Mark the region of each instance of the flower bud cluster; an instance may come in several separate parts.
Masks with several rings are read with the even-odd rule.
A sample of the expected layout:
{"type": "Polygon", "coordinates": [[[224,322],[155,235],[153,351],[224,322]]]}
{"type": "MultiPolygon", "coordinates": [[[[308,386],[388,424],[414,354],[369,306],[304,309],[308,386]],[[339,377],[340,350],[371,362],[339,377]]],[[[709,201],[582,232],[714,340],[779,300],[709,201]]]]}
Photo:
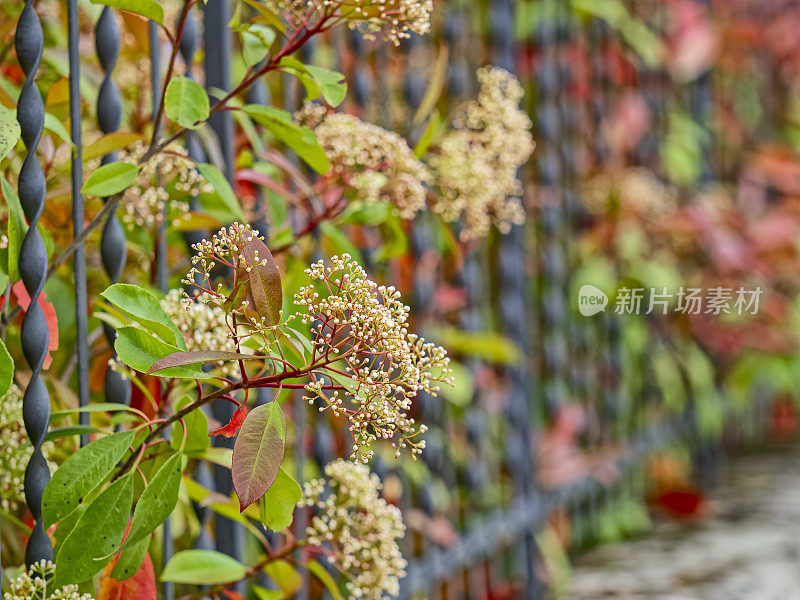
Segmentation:
{"type": "Polygon", "coordinates": [[[320,410],[331,409],[335,415],[346,415],[353,438],[352,459],[366,462],[372,455],[371,444],[378,439],[391,439],[398,456],[402,448],[409,447],[414,457],[425,448],[425,441],[417,439],[427,428],[408,416],[414,397],[421,391],[435,396],[439,388],[437,383],[454,384],[447,354],[443,348],[428,342],[408,330],[409,307],[401,302],[399,292],[392,286],[381,286],[370,280],[362,267],[348,255],[331,257],[328,267],[322,261],[312,264],[306,271],[312,281],[311,285],[301,288],[294,296],[294,303],[298,308],[297,315],[303,322],[317,328],[318,334],[313,342],[319,355],[338,360],[336,372],[332,368],[327,371],[332,379],[341,383],[345,390],[326,391],[324,378],[312,380],[306,387],[309,404],[320,398],[324,403],[320,410]]]}
{"type": "Polygon", "coordinates": [[[212,284],[214,270],[223,267],[240,274],[239,281],[256,266],[270,266],[272,257],[267,256],[261,257],[257,250],[244,250],[249,243],[255,240],[265,241],[249,224],[241,224],[236,222],[228,227],[224,227],[211,237],[191,246],[196,253],[192,258],[192,267],[181,281],[193,291],[187,295],[205,306],[221,308],[228,316],[225,320],[228,332],[235,344],[234,335],[240,342],[248,338],[255,343],[265,353],[274,340],[276,324],[269,323],[265,317],[259,315],[252,307],[247,294],[241,295],[241,303],[235,304],[229,302],[230,295],[222,283],[212,284]]]}
{"type": "Polygon", "coordinates": [[[339,459],[324,467],[325,477],[306,482],[300,506],[313,506],[318,510],[306,529],[307,543],[333,551],[329,559],[352,579],[345,584],[349,597],[367,600],[379,600],[386,597],[395,597],[399,591],[399,579],[405,575],[406,562],[397,542],[405,536],[405,526],[399,509],[387,503],[379,494],[382,487],[378,477],[364,465],[339,459]]]}
{"type": "Polygon", "coordinates": [[[9,591],[4,594],[3,600],[93,600],[92,594],[80,593],[78,585],[69,585],[53,590],[50,582],[55,571],[55,564],[50,561],[41,560],[30,567],[19,576],[9,581],[9,591]]]}
{"type": "MultiPolygon", "coordinates": [[[[230,333],[232,329],[228,323],[225,311],[220,307],[212,306],[187,298],[182,290],[174,289],[168,292],[165,298],[161,302],[162,307],[178,328],[183,335],[188,351],[199,351],[204,350],[237,352],[236,344],[230,333]]],[[[238,378],[240,374],[239,364],[235,362],[222,362],[218,368],[223,375],[238,378]]]]}
{"type": "MultiPolygon", "coordinates": [[[[174,142],[141,166],[134,184],[124,192],[121,207],[123,211],[122,220],[131,226],[150,227],[160,223],[164,216],[174,225],[179,223],[189,210],[189,202],[186,198],[213,191],[211,186],[194,167],[193,161],[189,158],[186,150],[174,142]],[[172,197],[165,186],[171,183],[180,196],[172,197]]],[[[136,164],[146,152],[147,145],[140,141],[135,143],[131,150],[120,154],[120,161],[136,164]]]]}
{"type": "MultiPolygon", "coordinates": [[[[260,259],[257,255],[252,259],[248,259],[244,254],[245,246],[254,239],[264,240],[249,224],[241,224],[235,221],[232,225],[222,228],[209,239],[205,239],[191,246],[195,253],[191,258],[192,266],[181,282],[197,289],[195,297],[198,301],[214,303],[225,297],[222,282],[215,286],[211,284],[212,272],[215,268],[222,267],[236,270],[242,269],[248,272],[257,264],[268,265],[268,259],[260,259]]],[[[237,312],[242,307],[233,307],[237,312]]]]}
{"type": "Polygon", "coordinates": [[[432,176],[432,182],[439,192],[431,207],[447,222],[462,220],[461,239],[470,240],[486,236],[492,223],[505,234],[513,224],[521,224],[525,217],[520,198],[522,187],[516,172],[535,149],[531,133],[532,124],[526,113],[518,107],[524,92],[517,78],[501,68],[489,67],[477,71],[480,88],[477,97],[456,109],[452,117],[453,128],[447,132],[433,150],[428,163],[432,176]]]}
{"type": "MultiPolygon", "coordinates": [[[[12,383],[7,393],[0,401],[0,508],[7,512],[14,513],[20,508],[24,506],[24,480],[25,470],[33,452],[33,448],[26,434],[22,417],[23,393],[17,385],[12,383]]],[[[46,457],[53,453],[53,442],[46,442],[41,449],[46,457]]]]}
{"type": "Polygon", "coordinates": [[[351,29],[357,29],[365,39],[375,39],[377,33],[382,33],[385,40],[397,45],[412,33],[425,34],[430,31],[430,16],[433,6],[432,0],[267,0],[266,4],[271,9],[279,13],[287,11],[289,19],[298,27],[315,14],[328,18],[330,23],[345,21],[351,29]]]}
{"type": "Polygon", "coordinates": [[[635,167],[620,171],[602,173],[592,178],[586,183],[582,197],[588,211],[594,214],[606,216],[611,213],[637,215],[648,221],[656,222],[664,216],[677,208],[677,191],[661,182],[656,175],[646,169],[635,167]]]}
{"type": "Polygon", "coordinates": [[[331,163],[331,169],[328,176],[353,193],[352,200],[366,202],[388,202],[392,204],[401,218],[409,220],[426,207],[426,188],[427,172],[425,166],[417,159],[405,140],[398,134],[361,120],[349,114],[330,112],[320,105],[308,103],[294,116],[299,124],[311,127],[331,163]]]}

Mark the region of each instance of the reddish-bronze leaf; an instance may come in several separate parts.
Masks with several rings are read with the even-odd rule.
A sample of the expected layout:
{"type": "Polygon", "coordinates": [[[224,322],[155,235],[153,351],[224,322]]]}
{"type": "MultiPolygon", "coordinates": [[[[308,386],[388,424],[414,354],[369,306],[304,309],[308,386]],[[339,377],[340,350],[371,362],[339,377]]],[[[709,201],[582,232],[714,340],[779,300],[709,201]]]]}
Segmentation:
{"type": "Polygon", "coordinates": [[[179,366],[193,365],[201,363],[216,362],[227,360],[252,359],[254,355],[249,355],[226,351],[221,351],[210,350],[206,351],[185,351],[175,352],[164,357],[156,361],[146,373],[148,375],[167,368],[179,366]]]}
{"type": "Polygon", "coordinates": [[[148,552],[140,568],[133,576],[121,582],[110,576],[119,556],[118,554],[112,562],[108,564],[100,580],[98,600],[157,600],[157,591],[153,564],[148,552]]]}
{"type": "Polygon", "coordinates": [[[261,239],[255,238],[246,244],[242,251],[248,265],[255,264],[246,275],[249,281],[249,286],[252,300],[256,310],[260,316],[266,318],[269,325],[275,325],[279,323],[282,304],[282,286],[280,272],[269,249],[261,239]]]}
{"type": "Polygon", "coordinates": [[[228,423],[223,427],[209,431],[209,436],[221,435],[229,438],[235,436],[247,417],[248,412],[245,404],[242,404],[234,413],[228,423]]]}
{"type": "Polygon", "coordinates": [[[285,418],[276,399],[271,402],[257,407],[248,414],[234,445],[231,471],[234,487],[239,498],[241,512],[257,501],[264,495],[276,478],[283,459],[286,433],[285,418]]]}

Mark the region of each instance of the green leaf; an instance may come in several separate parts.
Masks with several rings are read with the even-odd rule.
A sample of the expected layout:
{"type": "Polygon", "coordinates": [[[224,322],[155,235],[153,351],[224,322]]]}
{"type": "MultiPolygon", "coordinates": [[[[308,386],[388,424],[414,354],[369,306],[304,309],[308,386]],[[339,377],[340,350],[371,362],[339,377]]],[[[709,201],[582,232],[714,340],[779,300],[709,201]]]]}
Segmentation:
{"type": "Polygon", "coordinates": [[[308,570],[325,586],[335,600],[343,600],[341,593],[329,572],[318,562],[311,559],[307,565],[308,570]]]}
{"type": "Polygon", "coordinates": [[[70,135],[63,124],[53,115],[46,112],[44,122],[44,128],[55,134],[63,141],[67,143],[74,148],[75,146],[71,139],[70,135]]]}
{"type": "Polygon", "coordinates": [[[111,132],[103,135],[83,149],[82,158],[84,163],[95,158],[99,158],[105,155],[130,145],[144,138],[141,134],[126,132],[111,132]]]}
{"type": "Polygon", "coordinates": [[[106,299],[147,330],[161,338],[165,342],[176,345],[182,350],[186,350],[186,345],[183,335],[169,316],[162,307],[156,296],[147,290],[135,285],[116,283],[107,288],[100,294],[106,299]]]}
{"type": "Polygon", "coordinates": [[[134,431],[124,431],[95,440],[69,456],[55,472],[45,488],[42,501],[43,522],[45,527],[49,527],[74,511],[94,488],[99,485],[114,468],[127,451],[135,436],[134,431]]]}
{"type": "Polygon", "coordinates": [[[347,86],[344,80],[344,75],[338,72],[314,65],[305,65],[306,70],[309,72],[319,87],[322,95],[326,102],[332,107],[338,106],[345,98],[347,91],[347,86]]]}
{"type": "Polygon", "coordinates": [[[287,598],[295,594],[302,586],[303,578],[291,564],[284,560],[277,560],[269,563],[263,570],[278,586],[287,598]]]}
{"type": "Polygon", "coordinates": [[[292,74],[298,78],[305,88],[306,95],[304,100],[309,101],[317,99],[321,93],[320,88],[312,76],[301,61],[292,56],[284,56],[280,62],[280,67],[286,72],[292,74]]]}
{"type": "Polygon", "coordinates": [[[0,161],[2,161],[14,147],[20,138],[21,130],[18,122],[16,118],[16,110],[10,109],[0,106],[0,161]]]}
{"type": "Polygon", "coordinates": [[[208,550],[187,550],[176,553],[167,563],[161,576],[161,581],[202,585],[215,585],[240,580],[246,575],[246,567],[236,560],[219,552],[208,550]]]}
{"type": "Polygon", "coordinates": [[[49,429],[44,441],[52,441],[75,435],[79,435],[95,433],[103,433],[103,430],[90,425],[74,425],[49,429]]]}
{"type": "Polygon", "coordinates": [[[88,195],[105,197],[113,195],[124,190],[133,184],[139,172],[139,166],[124,162],[113,162],[101,166],[93,173],[89,176],[81,190],[83,194],[88,195]]]}
{"type": "Polygon", "coordinates": [[[197,169],[214,189],[219,198],[222,200],[230,212],[232,219],[243,223],[247,221],[243,211],[239,202],[229,183],[223,174],[213,165],[206,163],[201,163],[197,165],[197,169]]]}
{"type": "Polygon", "coordinates": [[[281,468],[280,468],[274,481],[260,500],[260,519],[265,526],[274,531],[282,531],[291,525],[295,507],[302,495],[302,490],[299,484],[281,468]]]}
{"type": "Polygon", "coordinates": [[[319,145],[315,135],[309,127],[301,127],[292,122],[292,117],[288,112],[272,107],[249,104],[242,108],[251,118],[265,127],[279,140],[295,152],[299,157],[320,174],[325,174],[330,168],[330,163],[324,151],[319,145]]]}
{"type": "Polygon", "coordinates": [[[332,244],[336,254],[348,253],[359,262],[363,264],[363,258],[359,249],[352,241],[342,230],[329,221],[321,221],[318,227],[319,230],[328,241],[332,244]]]}
{"type": "Polygon", "coordinates": [[[14,368],[14,362],[3,341],[0,339],[0,397],[5,396],[9,389],[13,380],[14,368]]]}
{"type": "Polygon", "coordinates": [[[97,403],[86,406],[59,410],[51,412],[51,421],[52,421],[58,418],[72,414],[88,412],[115,412],[119,411],[130,412],[138,415],[141,414],[137,410],[125,405],[117,403],[97,403]]]}
{"type": "MultiPolygon", "coordinates": [[[[467,406],[474,396],[475,388],[473,376],[471,371],[461,363],[451,360],[448,366],[451,370],[455,383],[453,386],[443,385],[439,391],[439,395],[456,406],[467,406]]],[[[433,372],[434,376],[441,376],[441,372],[433,372]]]]}
{"type": "Polygon", "coordinates": [[[423,133],[414,148],[414,155],[418,158],[422,158],[427,151],[436,135],[441,131],[443,123],[439,115],[438,111],[434,111],[431,116],[423,133]]]}
{"type": "Polygon", "coordinates": [[[292,55],[281,58],[280,67],[284,70],[297,76],[306,89],[306,100],[316,99],[321,94],[327,103],[333,107],[337,106],[345,99],[347,89],[343,74],[323,67],[304,64],[292,55]]]}
{"type": "Polygon", "coordinates": [[[91,578],[108,563],[119,546],[127,526],[133,495],[133,474],[129,473],[113,483],[96,498],[86,509],[61,547],[56,560],[56,571],[53,585],[57,588],[72,583],[79,583],[91,578]]]}
{"type": "Polygon", "coordinates": [[[248,279],[250,291],[256,310],[261,317],[266,318],[269,325],[279,325],[282,305],[282,286],[280,273],[273,256],[266,244],[260,238],[253,238],[241,250],[247,264],[252,264],[249,273],[245,273],[248,279]]]}
{"type": "Polygon", "coordinates": [[[85,510],[99,493],[97,490],[97,493],[93,493],[79,508],[63,519],[59,520],[58,525],[54,533],[55,542],[54,551],[54,556],[57,556],[66,539],[67,539],[75,527],[78,521],[85,511],[85,510]]]}
{"type": "Polygon", "coordinates": [[[130,578],[137,573],[143,562],[149,546],[150,540],[147,538],[143,538],[138,542],[126,548],[122,551],[118,560],[111,573],[111,577],[120,581],[130,578]]]}
{"type": "Polygon", "coordinates": [[[234,445],[231,471],[234,487],[239,498],[241,511],[261,498],[277,477],[280,465],[283,459],[286,433],[285,417],[276,399],[251,410],[246,417],[234,445]]]}
{"type": "Polygon", "coordinates": [[[285,31],[285,25],[280,16],[262,2],[255,0],[244,0],[244,2],[251,6],[260,14],[260,18],[278,31],[283,32],[285,31]]]}
{"type": "Polygon", "coordinates": [[[280,590],[269,590],[260,586],[253,586],[253,590],[259,600],[284,600],[286,597],[284,593],[280,590]]]}
{"type": "Polygon", "coordinates": [[[163,464],[144,490],[137,504],[132,517],[130,530],[124,546],[132,545],[146,538],[170,516],[177,503],[181,477],[183,455],[177,452],[163,464]]]}
{"type": "Polygon", "coordinates": [[[146,374],[156,373],[159,371],[170,368],[188,365],[230,360],[262,358],[251,355],[233,352],[214,350],[208,350],[206,351],[183,351],[171,354],[155,362],[150,368],[146,374]]]}
{"type": "Polygon", "coordinates": [[[501,364],[516,364],[520,360],[521,352],[518,346],[510,339],[500,334],[489,331],[480,331],[470,332],[452,327],[436,330],[432,336],[453,353],[470,356],[501,364]]]}
{"type": "Polygon", "coordinates": [[[276,32],[270,27],[258,24],[249,24],[246,29],[241,32],[242,44],[242,51],[247,66],[252,66],[263,60],[269,53],[271,47],[276,38],[276,32]]]}
{"type": "Polygon", "coordinates": [[[172,78],[167,86],[165,97],[165,113],[168,118],[182,127],[189,129],[199,129],[209,117],[210,109],[209,99],[206,92],[199,84],[185,76],[172,78]]]}
{"type": "Polygon", "coordinates": [[[210,462],[224,467],[230,469],[232,464],[232,449],[223,447],[209,447],[198,457],[210,462]]]}
{"type": "MultiPolygon", "coordinates": [[[[125,326],[117,330],[117,338],[114,347],[120,359],[127,365],[137,371],[144,373],[148,372],[154,363],[165,356],[182,351],[175,346],[164,342],[141,329],[131,326],[125,326]]],[[[172,367],[159,373],[160,377],[186,378],[193,379],[207,379],[213,376],[200,370],[187,367],[172,367]]]]}
{"type": "Polygon", "coordinates": [[[4,177],[0,177],[0,187],[9,209],[8,224],[7,234],[9,239],[8,248],[8,274],[11,282],[15,282],[20,279],[20,275],[18,265],[20,250],[22,241],[27,231],[27,223],[17,194],[13,187],[4,177]]]}
{"type": "Polygon", "coordinates": [[[145,17],[154,21],[163,26],[163,9],[156,0],[92,0],[92,4],[99,4],[113,7],[128,11],[145,17]]]}
{"type": "MultiPolygon", "coordinates": [[[[183,428],[185,423],[186,430],[184,452],[188,456],[192,456],[201,454],[210,447],[210,440],[208,435],[209,429],[208,421],[205,413],[201,410],[194,410],[183,417],[183,422],[179,421],[175,422],[176,428],[171,437],[170,444],[177,451],[183,442],[184,436],[183,428]]],[[[180,410],[193,400],[186,395],[177,407],[180,410]]]]}
{"type": "Polygon", "coordinates": [[[392,215],[394,208],[389,202],[355,202],[347,205],[346,209],[336,220],[336,224],[343,224],[380,225],[387,221],[392,215]]]}

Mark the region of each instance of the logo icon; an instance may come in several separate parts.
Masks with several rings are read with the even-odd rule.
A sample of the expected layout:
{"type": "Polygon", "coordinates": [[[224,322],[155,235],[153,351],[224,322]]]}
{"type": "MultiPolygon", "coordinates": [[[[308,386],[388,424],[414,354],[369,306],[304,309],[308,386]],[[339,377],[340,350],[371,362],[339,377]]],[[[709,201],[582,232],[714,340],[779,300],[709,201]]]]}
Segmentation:
{"type": "Polygon", "coordinates": [[[601,290],[594,285],[586,284],[580,288],[578,296],[578,308],[580,313],[584,316],[588,317],[605,310],[608,303],[608,296],[601,290]]]}

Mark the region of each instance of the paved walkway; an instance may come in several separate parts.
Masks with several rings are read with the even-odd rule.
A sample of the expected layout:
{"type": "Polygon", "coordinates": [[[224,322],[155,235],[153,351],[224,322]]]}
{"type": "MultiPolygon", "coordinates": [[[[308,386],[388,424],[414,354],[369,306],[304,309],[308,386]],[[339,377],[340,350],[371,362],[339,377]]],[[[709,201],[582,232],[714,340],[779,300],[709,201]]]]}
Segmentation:
{"type": "Polygon", "coordinates": [[[713,517],[691,526],[660,522],[646,538],[599,548],[579,559],[574,570],[568,600],[800,600],[800,446],[736,459],[723,468],[720,486],[713,495],[713,517]]]}

